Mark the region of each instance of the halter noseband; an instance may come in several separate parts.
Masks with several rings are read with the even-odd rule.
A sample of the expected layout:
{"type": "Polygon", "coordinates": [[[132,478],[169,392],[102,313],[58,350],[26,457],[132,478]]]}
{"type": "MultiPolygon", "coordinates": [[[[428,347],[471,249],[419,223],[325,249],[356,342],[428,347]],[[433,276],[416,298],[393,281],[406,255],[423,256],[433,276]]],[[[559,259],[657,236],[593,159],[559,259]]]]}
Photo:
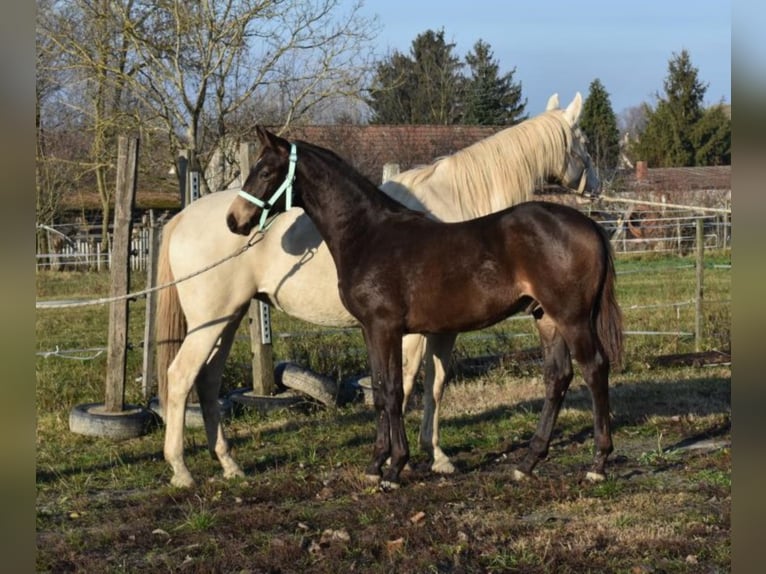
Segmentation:
{"type": "Polygon", "coordinates": [[[268,218],[269,211],[282,194],[286,192],[286,210],[290,209],[292,205],[292,189],[295,176],[295,168],[297,161],[297,150],[296,145],[292,142],[290,151],[288,172],[285,179],[268,200],[264,201],[254,196],[243,190],[238,191],[238,195],[249,201],[262,209],[259,225],[259,231],[265,230],[268,226],[265,225],[268,218]]]}

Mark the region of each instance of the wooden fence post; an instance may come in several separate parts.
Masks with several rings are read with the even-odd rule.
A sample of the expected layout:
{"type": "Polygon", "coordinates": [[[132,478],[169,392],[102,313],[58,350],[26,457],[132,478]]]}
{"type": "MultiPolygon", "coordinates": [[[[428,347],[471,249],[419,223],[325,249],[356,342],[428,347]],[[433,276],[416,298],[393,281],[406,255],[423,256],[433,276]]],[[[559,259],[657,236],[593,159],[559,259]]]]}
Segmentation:
{"type": "MultiPolygon", "coordinates": [[[[144,400],[148,399],[154,387],[156,335],[155,322],[157,295],[155,291],[148,291],[146,298],[145,324],[144,335],[142,387],[144,400]]],[[[146,283],[148,289],[156,286],[160,238],[160,231],[156,224],[153,210],[149,210],[149,231],[147,262],[147,278],[146,283]]]]}
{"type": "Polygon", "coordinates": [[[386,163],[383,167],[382,182],[384,183],[390,180],[400,172],[400,167],[398,163],[386,163]]]}
{"type": "Polygon", "coordinates": [[[697,246],[696,253],[696,286],[695,309],[695,351],[700,352],[702,347],[703,309],[702,303],[703,299],[703,280],[704,258],[704,239],[703,218],[699,217],[696,221],[696,242],[697,246]]]}
{"type": "MultiPolygon", "coordinates": [[[[273,352],[271,337],[270,307],[266,303],[252,299],[248,313],[252,356],[253,395],[272,396],[276,389],[274,377],[273,352]]],[[[243,183],[250,169],[251,144],[243,142],[240,146],[239,156],[240,170],[240,179],[243,183]]]]}
{"type": "MultiPolygon", "coordinates": [[[[114,224],[110,273],[111,279],[110,295],[115,298],[127,295],[129,288],[130,266],[129,258],[130,240],[132,228],[132,213],[135,201],[138,148],[138,138],[132,137],[120,136],[118,142],[114,224]]],[[[125,298],[110,303],[105,404],[105,412],[119,412],[123,410],[127,354],[128,303],[125,298]]]]}

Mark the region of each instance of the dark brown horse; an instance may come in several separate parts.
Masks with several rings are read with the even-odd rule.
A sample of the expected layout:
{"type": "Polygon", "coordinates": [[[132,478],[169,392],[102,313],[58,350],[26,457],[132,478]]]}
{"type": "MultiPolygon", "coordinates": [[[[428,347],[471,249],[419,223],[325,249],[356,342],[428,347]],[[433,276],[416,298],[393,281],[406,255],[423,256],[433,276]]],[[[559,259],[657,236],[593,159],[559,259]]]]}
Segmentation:
{"type": "Polygon", "coordinates": [[[410,456],[402,416],[402,336],[406,333],[454,333],[484,328],[520,311],[534,315],[544,349],[545,400],[539,425],[517,473],[526,477],[547,454],[552,431],[573,374],[571,355],[578,361],[593,398],[595,459],[588,478],[604,479],[606,458],[612,451],[608,389],[610,362],[620,362],[622,347],[622,317],[615,296],[615,277],[610,245],[599,225],[575,209],[553,203],[529,202],[489,215],[460,223],[439,223],[392,200],[331,151],[303,142],[289,142],[259,127],[260,153],[239,195],[228,208],[227,223],[232,232],[248,235],[265,212],[284,209],[287,198],[307,212],[327,244],[337,268],[341,301],[361,324],[369,355],[377,416],[377,432],[372,462],[366,472],[386,489],[398,486],[399,476],[410,456]],[[390,455],[390,468],[382,470],[390,455]]]}

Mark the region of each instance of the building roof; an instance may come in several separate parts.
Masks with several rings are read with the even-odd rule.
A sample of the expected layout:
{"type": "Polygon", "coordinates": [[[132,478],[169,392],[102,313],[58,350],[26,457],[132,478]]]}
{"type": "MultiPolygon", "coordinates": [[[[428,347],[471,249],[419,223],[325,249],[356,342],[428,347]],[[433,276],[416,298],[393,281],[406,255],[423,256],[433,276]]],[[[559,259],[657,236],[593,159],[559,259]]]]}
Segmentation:
{"type": "Polygon", "coordinates": [[[731,166],[678,167],[668,168],[643,168],[639,163],[635,170],[625,177],[625,182],[630,189],[634,191],[646,190],[651,191],[665,191],[669,192],[699,190],[731,190],[731,166]]]}
{"type": "Polygon", "coordinates": [[[332,150],[354,166],[377,185],[382,182],[383,166],[387,163],[398,163],[401,171],[433,162],[437,158],[452,154],[503,129],[508,126],[446,125],[341,125],[291,126],[282,136],[291,139],[301,139],[332,150]]]}

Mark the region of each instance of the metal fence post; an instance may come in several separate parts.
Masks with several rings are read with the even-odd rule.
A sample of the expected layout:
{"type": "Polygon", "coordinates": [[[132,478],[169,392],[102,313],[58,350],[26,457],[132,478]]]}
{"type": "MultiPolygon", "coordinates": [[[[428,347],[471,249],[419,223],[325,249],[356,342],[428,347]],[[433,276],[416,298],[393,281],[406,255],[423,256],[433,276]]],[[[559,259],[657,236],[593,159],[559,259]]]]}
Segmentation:
{"type": "Polygon", "coordinates": [[[696,286],[695,309],[695,351],[700,352],[702,347],[703,311],[703,280],[704,258],[704,247],[703,218],[699,217],[696,221],[696,241],[697,245],[696,254],[696,286]]]}

